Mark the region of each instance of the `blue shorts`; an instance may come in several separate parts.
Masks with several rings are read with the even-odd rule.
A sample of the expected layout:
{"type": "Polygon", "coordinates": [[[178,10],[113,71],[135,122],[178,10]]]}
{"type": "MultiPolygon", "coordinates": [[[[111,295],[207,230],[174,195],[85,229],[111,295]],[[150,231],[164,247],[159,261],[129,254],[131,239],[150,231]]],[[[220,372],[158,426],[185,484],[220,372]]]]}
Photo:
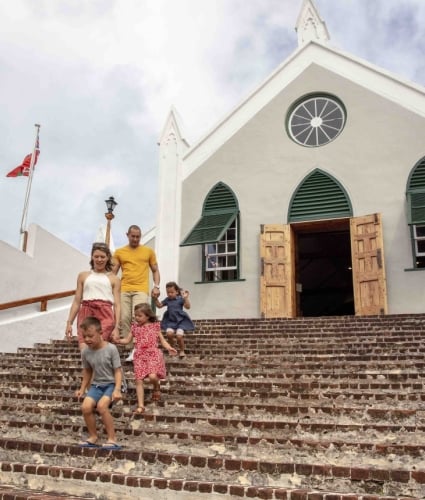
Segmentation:
{"type": "Polygon", "coordinates": [[[89,389],[89,390],[86,395],[86,397],[90,397],[92,399],[97,403],[103,396],[106,396],[112,399],[112,394],[114,390],[115,386],[115,383],[111,383],[104,385],[100,385],[92,384],[89,389]]]}

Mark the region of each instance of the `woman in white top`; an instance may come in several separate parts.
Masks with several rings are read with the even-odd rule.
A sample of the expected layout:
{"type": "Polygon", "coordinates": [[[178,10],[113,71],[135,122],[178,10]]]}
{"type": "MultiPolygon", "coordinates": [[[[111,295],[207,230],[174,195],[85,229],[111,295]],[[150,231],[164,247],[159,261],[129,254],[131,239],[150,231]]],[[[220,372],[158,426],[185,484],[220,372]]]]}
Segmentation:
{"type": "Polygon", "coordinates": [[[87,316],[94,316],[101,322],[103,339],[109,341],[115,336],[119,336],[120,300],[120,280],[116,275],[111,272],[112,268],[112,258],[111,253],[107,245],[103,243],[94,243],[92,247],[90,265],[92,270],[80,272],[77,279],[77,287],[73,302],[71,306],[65,332],[68,339],[72,338],[72,325],[78,314],[77,327],[78,339],[80,350],[84,349],[86,345],[83,340],[83,337],[80,325],[87,316]]]}

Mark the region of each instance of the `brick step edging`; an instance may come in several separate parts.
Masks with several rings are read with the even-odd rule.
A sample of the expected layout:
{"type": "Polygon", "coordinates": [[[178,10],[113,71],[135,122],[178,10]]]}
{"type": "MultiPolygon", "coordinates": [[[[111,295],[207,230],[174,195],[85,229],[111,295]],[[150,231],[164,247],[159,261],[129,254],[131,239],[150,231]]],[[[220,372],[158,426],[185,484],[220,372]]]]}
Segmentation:
{"type": "MultiPolygon", "coordinates": [[[[213,426],[222,427],[237,427],[241,425],[246,429],[255,429],[264,431],[271,430],[285,430],[285,428],[294,428],[298,427],[312,431],[317,430],[345,431],[350,430],[361,431],[372,429],[382,432],[387,431],[398,432],[402,430],[406,432],[425,432],[425,425],[393,424],[381,424],[367,423],[363,424],[353,423],[348,423],[340,424],[337,422],[311,422],[312,416],[309,416],[309,422],[292,421],[284,420],[255,420],[244,418],[226,418],[180,415],[182,416],[145,413],[143,416],[144,420],[159,423],[180,423],[184,422],[195,424],[198,422],[207,423],[213,426]]],[[[50,412],[67,416],[80,416],[81,412],[79,408],[73,409],[48,408],[50,412]]],[[[116,411],[112,411],[114,416],[129,417],[134,416],[130,411],[129,413],[116,411]]],[[[30,414],[42,414],[39,408],[28,407],[25,411],[30,414]]],[[[14,406],[8,406],[3,405],[0,409],[3,411],[8,411],[15,413],[18,409],[14,406]]]]}
{"type": "MultiPolygon", "coordinates": [[[[0,447],[4,449],[50,453],[54,453],[98,458],[103,457],[112,457],[119,460],[129,460],[134,462],[161,463],[165,465],[170,465],[174,462],[182,466],[191,466],[195,468],[205,468],[213,470],[224,470],[228,472],[258,472],[268,474],[296,474],[302,476],[323,476],[329,479],[339,479],[343,478],[355,481],[391,481],[397,483],[408,483],[412,481],[418,484],[425,484],[425,469],[394,469],[342,466],[327,464],[311,464],[288,462],[271,462],[248,459],[239,459],[214,456],[210,457],[178,453],[126,450],[105,450],[101,448],[84,448],[74,445],[69,445],[40,442],[30,442],[0,438],[0,447]]],[[[57,466],[50,466],[43,464],[23,464],[26,468],[25,472],[40,473],[37,471],[42,471],[47,475],[50,468],[57,469],[57,466]]],[[[104,473],[90,469],[97,477],[104,473]]],[[[6,462],[14,467],[18,462],[6,462]]],[[[5,463],[0,461],[2,472],[5,463]]],[[[113,476],[117,473],[109,473],[113,476]]]]}
{"type": "MultiPolygon", "coordinates": [[[[371,451],[380,455],[395,454],[404,454],[412,457],[421,456],[425,451],[425,445],[407,444],[391,444],[376,442],[368,442],[344,441],[340,439],[330,440],[316,440],[311,438],[281,437],[263,435],[255,437],[237,434],[212,434],[194,431],[166,430],[145,428],[141,429],[121,428],[117,425],[116,430],[118,435],[137,437],[145,435],[158,437],[163,436],[181,441],[186,440],[194,440],[206,443],[241,444],[256,445],[263,441],[270,444],[287,445],[298,448],[317,450],[325,450],[331,447],[349,449],[358,449],[358,451],[371,451]]],[[[79,435],[86,431],[84,424],[68,424],[14,421],[7,420],[8,425],[13,428],[34,428],[47,430],[66,431],[79,435]]],[[[135,416],[136,419],[144,417],[135,416]]]]}
{"type": "MultiPolygon", "coordinates": [[[[67,480],[86,480],[88,485],[98,483],[103,484],[107,487],[107,483],[134,488],[142,488],[178,491],[203,494],[209,495],[215,493],[243,498],[258,498],[266,500],[274,499],[279,500],[335,500],[381,500],[414,500],[413,497],[362,494],[350,493],[339,493],[309,489],[293,488],[295,489],[261,486],[247,486],[207,481],[199,481],[180,479],[170,479],[159,477],[125,475],[121,473],[104,472],[87,469],[42,465],[34,466],[30,464],[15,462],[8,462],[2,461],[0,465],[0,470],[12,473],[24,473],[33,475],[48,476],[62,479],[62,485],[67,480]]],[[[34,500],[38,497],[28,496],[28,500],[34,500]]],[[[5,500],[11,500],[10,496],[6,496],[5,500]]],[[[26,500],[25,495],[18,500],[26,500]]],[[[80,500],[81,496],[75,499],[80,500]]]]}
{"type": "MultiPolygon", "coordinates": [[[[273,393],[273,399],[283,398],[288,400],[274,403],[268,400],[249,403],[235,400],[236,396],[233,390],[229,396],[222,392],[210,403],[182,399],[175,396],[174,387],[170,387],[166,390],[162,389],[162,394],[167,398],[155,404],[160,407],[170,409],[177,404],[181,408],[201,409],[206,407],[222,410],[231,410],[236,407],[240,410],[266,410],[271,413],[287,413],[294,414],[293,408],[299,408],[302,413],[305,407],[322,410],[326,413],[330,413],[329,408],[342,412],[349,411],[357,412],[362,409],[367,413],[385,416],[387,411],[398,417],[408,417],[419,411],[425,411],[425,393],[389,393],[375,392],[371,394],[362,392],[353,394],[340,392],[332,393],[305,394],[296,392],[286,393],[273,393]],[[356,406],[345,406],[349,403],[357,402],[361,405],[365,405],[365,401],[373,401],[376,405],[372,409],[356,406]],[[388,407],[390,401],[402,403],[403,407],[388,407]],[[387,405],[387,407],[377,407],[376,404],[387,405]],[[406,403],[411,403],[412,408],[406,407],[406,403]],[[230,396],[233,401],[227,401],[230,396]],[[333,400],[338,400],[336,404],[333,400]]],[[[73,405],[79,403],[74,395],[27,393],[6,392],[0,389],[0,396],[6,400],[1,404],[7,404],[7,400],[55,403],[69,403],[73,405]]],[[[124,395],[123,403],[131,406],[136,404],[135,391],[130,387],[130,392],[124,395]]],[[[151,393],[150,388],[146,388],[147,396],[151,393]]],[[[241,396],[241,400],[247,397],[241,396]]]]}

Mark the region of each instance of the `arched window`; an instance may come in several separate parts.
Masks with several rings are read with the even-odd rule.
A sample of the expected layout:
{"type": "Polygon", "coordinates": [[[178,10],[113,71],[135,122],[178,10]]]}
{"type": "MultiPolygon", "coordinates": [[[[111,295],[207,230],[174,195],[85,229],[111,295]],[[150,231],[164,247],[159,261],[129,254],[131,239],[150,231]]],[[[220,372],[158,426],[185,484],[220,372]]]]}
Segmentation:
{"type": "Polygon", "coordinates": [[[233,192],[226,184],[219,182],[210,190],[204,201],[201,217],[179,246],[199,245],[203,246],[202,281],[227,281],[239,279],[239,209],[237,199],[233,192]]]}
{"type": "Polygon", "coordinates": [[[408,221],[411,231],[413,254],[413,262],[415,268],[425,268],[425,156],[415,165],[410,174],[408,179],[406,191],[407,203],[407,215],[408,221]]]}
{"type": "Polygon", "coordinates": [[[316,169],[306,176],[295,191],[290,202],[288,214],[288,222],[293,222],[323,219],[349,217],[353,216],[350,200],[343,186],[331,176],[319,169],[316,169]]]}

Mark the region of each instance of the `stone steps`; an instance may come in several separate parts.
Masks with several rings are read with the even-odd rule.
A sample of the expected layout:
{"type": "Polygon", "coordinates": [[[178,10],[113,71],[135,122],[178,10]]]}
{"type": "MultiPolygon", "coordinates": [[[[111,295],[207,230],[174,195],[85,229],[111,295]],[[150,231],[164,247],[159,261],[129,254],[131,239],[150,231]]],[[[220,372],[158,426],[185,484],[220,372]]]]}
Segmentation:
{"type": "MultiPolygon", "coordinates": [[[[328,429],[322,439],[319,432],[314,439],[308,435],[303,435],[302,430],[293,428],[279,434],[275,432],[269,433],[263,430],[260,435],[251,434],[231,432],[222,428],[219,433],[213,433],[211,428],[206,431],[189,431],[183,425],[180,430],[176,426],[171,430],[154,421],[147,421],[143,428],[139,428],[135,425],[131,428],[119,428],[118,432],[123,439],[143,436],[145,444],[147,439],[154,440],[157,447],[156,439],[173,439],[179,441],[194,440],[206,443],[223,443],[236,445],[240,443],[251,445],[256,445],[262,441],[269,444],[286,445],[292,448],[300,448],[312,450],[324,450],[332,449],[375,452],[380,455],[397,454],[418,457],[423,456],[425,449],[425,444],[411,444],[409,438],[404,444],[402,437],[389,434],[388,425],[380,435],[379,426],[364,428],[362,439],[355,439],[352,432],[350,438],[346,430],[331,432],[328,429]],[[342,431],[345,435],[343,440],[339,435],[342,431]],[[383,440],[377,444],[377,439],[383,440]]],[[[62,432],[71,435],[84,433],[84,426],[78,423],[74,424],[65,422],[61,423],[50,423],[31,420],[11,420],[7,421],[1,420],[11,428],[20,429],[25,427],[27,431],[27,436],[45,434],[62,432]]],[[[134,415],[135,420],[143,418],[134,415]]],[[[396,428],[394,425],[394,432],[401,427],[396,428]]],[[[16,432],[16,440],[20,432],[16,432]]]]}
{"type": "MultiPolygon", "coordinates": [[[[421,352],[417,349],[412,352],[390,354],[386,353],[366,354],[314,354],[305,355],[301,353],[289,355],[272,348],[266,353],[252,350],[249,355],[241,354],[227,350],[225,355],[222,351],[209,351],[205,348],[202,352],[189,351],[193,361],[202,360],[203,364],[207,363],[217,366],[227,366],[243,359],[252,364],[260,359],[265,365],[275,366],[283,362],[287,365],[300,366],[304,364],[323,367],[330,366],[334,367],[343,366],[348,361],[359,366],[370,366],[370,364],[378,366],[393,366],[395,361],[401,366],[409,366],[424,367],[423,358],[425,351],[421,352]],[[220,355],[220,362],[213,362],[220,355]]],[[[2,370],[6,370],[20,363],[24,364],[30,362],[34,368],[42,369],[44,361],[51,361],[52,354],[39,355],[37,361],[26,357],[4,360],[2,364],[2,370]]],[[[57,360],[65,366],[76,369],[80,361],[80,357],[57,360]]],[[[170,366],[181,367],[184,360],[175,361],[171,359],[170,366]]]]}
{"type": "MultiPolygon", "coordinates": [[[[19,475],[23,473],[31,480],[32,476],[38,478],[41,473],[45,479],[43,483],[48,487],[51,483],[55,487],[58,476],[63,487],[83,490],[88,488],[87,484],[92,483],[94,489],[99,482],[108,491],[108,495],[101,497],[110,500],[121,500],[138,498],[140,500],[160,500],[169,498],[175,500],[195,500],[208,496],[210,500],[248,498],[294,500],[374,500],[378,498],[389,500],[412,500],[413,497],[368,494],[360,493],[340,494],[330,490],[323,489],[323,483],[318,489],[290,488],[256,485],[231,484],[210,480],[201,481],[186,479],[177,479],[149,476],[138,476],[84,469],[55,466],[39,467],[34,469],[23,463],[5,463],[1,464],[9,471],[10,475],[19,475]],[[52,480],[48,481],[51,476],[52,480]]],[[[48,495],[39,497],[39,491],[33,496],[25,489],[22,496],[1,496],[5,500],[15,499],[20,500],[49,500],[69,498],[63,495],[48,495]]],[[[95,498],[101,498],[96,495],[92,497],[69,497],[73,500],[95,498]]],[[[361,470],[359,470],[358,475],[354,480],[360,482],[361,470]]],[[[373,480],[378,484],[382,482],[382,478],[373,480]]],[[[338,481],[343,484],[344,479],[338,481]]]]}
{"type": "Polygon", "coordinates": [[[402,496],[406,486],[412,494],[420,494],[422,477],[424,473],[405,466],[401,467],[397,464],[391,468],[378,464],[372,468],[346,462],[337,464],[318,462],[299,462],[293,458],[277,460],[273,457],[255,458],[247,447],[243,449],[245,455],[238,457],[204,453],[197,455],[188,447],[177,453],[151,450],[147,451],[127,450],[113,451],[100,449],[82,449],[76,445],[54,444],[34,441],[0,440],[0,445],[8,450],[11,460],[1,463],[2,471],[23,472],[28,475],[60,477],[62,485],[66,480],[83,479],[87,481],[99,481],[138,487],[142,485],[158,486],[162,480],[165,487],[176,482],[182,489],[188,481],[196,486],[196,491],[208,493],[214,491],[229,493],[231,485],[242,487],[241,481],[250,482],[257,477],[268,480],[269,485],[260,484],[271,493],[267,498],[287,498],[275,494],[283,494],[294,489],[308,491],[314,490],[316,485],[321,489],[343,494],[348,483],[352,494],[362,495],[365,499],[364,484],[367,484],[368,494],[390,493],[392,497],[402,496]],[[42,455],[49,464],[41,463],[29,463],[35,454],[42,455]],[[199,487],[203,484],[211,484],[210,491],[205,491],[199,487]],[[278,475],[281,481],[278,487],[273,480],[278,475]],[[130,468],[131,473],[125,473],[125,467],[130,468]],[[117,470],[117,465],[121,465],[121,470],[117,470]],[[60,460],[60,465],[49,465],[56,464],[60,460]]]}
{"type": "MultiPolygon", "coordinates": [[[[229,346],[236,349],[244,346],[248,347],[265,347],[270,344],[278,348],[289,351],[297,349],[318,351],[329,350],[337,352],[353,349],[361,349],[365,346],[384,349],[388,347],[393,348],[398,344],[401,349],[417,346],[421,348],[421,330],[409,334],[381,335],[383,336],[354,334],[347,335],[337,334],[315,336],[309,333],[295,333],[287,336],[283,332],[265,337],[262,334],[260,338],[249,336],[249,333],[242,335],[235,335],[230,332],[223,336],[200,334],[186,334],[193,349],[200,349],[204,346],[208,348],[214,347],[218,349],[223,347],[222,340],[228,342],[229,346]]],[[[54,341],[50,344],[37,344],[33,347],[27,347],[19,348],[17,353],[2,353],[0,357],[14,357],[22,355],[30,356],[35,353],[78,354],[74,349],[77,337],[73,337],[72,342],[65,345],[59,341],[54,341]],[[61,345],[61,353],[57,352],[56,344],[61,345]]]]}
{"type": "MultiPolygon", "coordinates": [[[[257,413],[261,411],[269,415],[317,418],[324,415],[326,419],[343,417],[344,416],[352,420],[365,419],[383,419],[391,421],[404,422],[408,423],[420,416],[425,416],[425,404],[418,406],[413,401],[408,408],[404,403],[398,407],[391,407],[385,404],[380,406],[376,405],[368,406],[363,403],[355,405],[351,402],[343,405],[329,404],[328,402],[308,401],[290,403],[277,402],[270,404],[261,402],[253,403],[250,398],[238,401],[233,397],[231,402],[211,402],[210,398],[203,401],[178,401],[174,405],[170,402],[161,407],[163,417],[168,419],[180,417],[179,413],[183,413],[183,417],[204,418],[204,415],[216,415],[221,414],[221,418],[231,418],[235,415],[246,415],[253,412],[257,413]],[[234,415],[226,417],[229,413],[234,415]]],[[[65,407],[62,403],[59,407],[56,400],[39,402],[35,407],[32,400],[23,404],[22,400],[17,403],[13,401],[1,401],[0,406],[1,411],[22,411],[28,413],[34,412],[38,413],[55,412],[59,414],[70,415],[79,414],[79,409],[75,403],[75,399],[68,398],[69,404],[72,404],[73,408],[65,407]]],[[[132,402],[126,397],[127,402],[135,405],[136,400],[133,396],[132,402]]]]}
{"type": "MultiPolygon", "coordinates": [[[[359,390],[346,392],[330,389],[322,390],[316,388],[307,392],[297,390],[249,391],[218,388],[214,390],[210,388],[203,391],[202,388],[171,387],[163,385],[162,390],[163,396],[167,398],[168,404],[176,401],[184,406],[196,406],[202,396],[202,406],[211,402],[210,398],[214,398],[214,406],[230,409],[236,406],[240,407],[261,406],[266,408],[270,406],[277,407],[301,407],[308,406],[322,408],[325,412],[327,407],[347,409],[348,408],[370,407],[370,403],[374,403],[373,407],[379,409],[389,407],[390,410],[407,409],[413,408],[419,411],[424,410],[425,393],[421,391],[408,392],[405,387],[402,393],[389,389],[385,392],[359,390]],[[192,398],[197,398],[198,402],[193,402],[192,398]]],[[[61,386],[49,387],[49,394],[37,394],[44,385],[40,384],[33,387],[24,386],[19,390],[0,390],[0,405],[5,406],[7,399],[11,399],[10,404],[18,404],[16,400],[25,401],[49,402],[60,401],[75,404],[72,388],[61,386]]],[[[123,399],[131,404],[135,402],[135,394],[131,382],[129,392],[123,399]]],[[[147,395],[151,389],[146,388],[147,395]]]]}
{"type": "MultiPolygon", "coordinates": [[[[144,416],[135,416],[132,411],[136,404],[131,364],[124,364],[130,388],[123,401],[112,408],[121,450],[83,449],[76,445],[85,432],[78,401],[73,395],[81,375],[80,356],[76,343],[56,341],[0,356],[0,483],[17,489],[24,481],[32,487],[17,498],[28,500],[32,490],[50,495],[55,491],[80,498],[117,499],[136,498],[147,499],[262,498],[294,500],[377,500],[425,498],[425,315],[363,318],[312,318],[289,320],[198,320],[196,332],[186,335],[188,357],[184,360],[166,356],[168,378],[162,385],[162,401],[147,404],[144,416]]],[[[129,351],[121,349],[122,360],[129,351]]]]}
{"type": "MultiPolygon", "coordinates": [[[[347,390],[377,390],[416,391],[423,392],[425,388],[425,382],[417,379],[397,381],[373,380],[362,379],[350,381],[347,375],[340,379],[335,375],[331,377],[327,377],[323,380],[317,377],[294,380],[248,380],[214,380],[207,384],[202,378],[196,381],[187,381],[185,386],[180,385],[172,390],[179,394],[188,393],[209,396],[215,394],[240,395],[241,397],[252,396],[275,398],[285,394],[285,391],[294,391],[303,392],[312,390],[316,391],[332,389],[347,390]],[[335,377],[338,381],[331,381],[335,377]],[[225,383],[227,387],[223,389],[225,383]]],[[[62,389],[66,391],[73,391],[76,387],[75,381],[65,380],[55,384],[52,377],[43,375],[24,385],[27,390],[42,390],[47,386],[52,389],[62,389]]],[[[16,383],[20,383],[21,375],[3,377],[8,386],[16,383]]],[[[165,390],[169,386],[163,385],[165,390]]]]}
{"type": "Polygon", "coordinates": [[[21,487],[5,486],[0,485],[0,500],[71,500],[92,500],[96,497],[92,496],[80,496],[70,495],[63,493],[57,492],[47,493],[43,491],[39,491],[23,488],[21,487]]]}
{"type": "MultiPolygon", "coordinates": [[[[312,391],[308,394],[291,391],[284,391],[278,396],[275,393],[275,399],[278,397],[283,401],[292,402],[295,400],[301,401],[306,404],[314,402],[319,398],[323,401],[330,401],[337,400],[341,403],[355,401],[359,401],[363,403],[375,402],[376,405],[384,403],[396,407],[406,408],[406,403],[411,402],[415,403],[420,402],[425,403],[425,392],[420,392],[416,391],[411,393],[405,391],[398,393],[392,391],[382,392],[372,391],[368,392],[362,391],[351,391],[347,393],[337,390],[329,389],[326,391],[312,391]]],[[[75,400],[72,395],[63,395],[63,390],[59,391],[49,388],[49,394],[41,394],[37,392],[12,392],[8,390],[0,390],[0,398],[39,401],[57,401],[73,403],[75,400]]],[[[189,395],[191,391],[186,391],[178,389],[173,389],[172,393],[162,390],[167,396],[167,403],[171,404],[176,394],[178,393],[179,399],[179,403],[183,405],[196,404],[191,402],[189,403],[181,399],[179,395],[189,395]]],[[[216,395],[214,399],[214,404],[218,407],[222,406],[228,408],[242,405],[236,401],[232,395],[232,402],[217,402],[217,397],[223,396],[223,391],[215,391],[216,395]]],[[[242,406],[247,406],[245,402],[242,406]]],[[[128,401],[128,397],[124,398],[128,401]]]]}

